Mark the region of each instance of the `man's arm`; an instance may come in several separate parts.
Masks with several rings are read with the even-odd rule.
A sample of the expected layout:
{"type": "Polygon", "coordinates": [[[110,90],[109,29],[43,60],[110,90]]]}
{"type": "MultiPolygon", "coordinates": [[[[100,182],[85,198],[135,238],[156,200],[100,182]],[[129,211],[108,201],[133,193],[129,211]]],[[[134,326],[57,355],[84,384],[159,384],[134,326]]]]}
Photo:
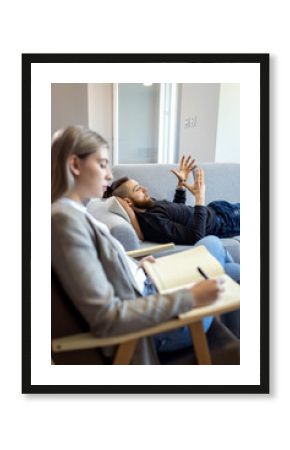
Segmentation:
{"type": "Polygon", "coordinates": [[[185,188],[181,188],[183,189],[177,187],[174,195],[173,202],[176,203],[180,203],[185,204],[186,202],[186,192],[185,188]]]}

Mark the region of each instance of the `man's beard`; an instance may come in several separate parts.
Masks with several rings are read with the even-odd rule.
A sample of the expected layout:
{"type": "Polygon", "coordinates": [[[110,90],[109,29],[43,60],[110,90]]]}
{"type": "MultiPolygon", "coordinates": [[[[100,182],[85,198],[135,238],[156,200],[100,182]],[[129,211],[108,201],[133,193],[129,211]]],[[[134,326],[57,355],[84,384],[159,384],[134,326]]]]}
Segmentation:
{"type": "Polygon", "coordinates": [[[155,206],[155,201],[150,197],[147,199],[142,200],[144,201],[134,201],[134,207],[142,209],[147,209],[151,208],[155,206]]]}

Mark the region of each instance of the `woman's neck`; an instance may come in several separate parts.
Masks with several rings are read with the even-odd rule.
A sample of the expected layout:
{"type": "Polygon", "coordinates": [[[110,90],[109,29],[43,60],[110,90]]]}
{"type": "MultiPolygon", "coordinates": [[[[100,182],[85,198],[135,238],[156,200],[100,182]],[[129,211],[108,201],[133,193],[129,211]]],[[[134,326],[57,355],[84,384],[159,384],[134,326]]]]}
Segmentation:
{"type": "Polygon", "coordinates": [[[84,199],[82,197],[78,192],[74,191],[68,191],[65,196],[66,197],[78,203],[82,203],[84,199]]]}

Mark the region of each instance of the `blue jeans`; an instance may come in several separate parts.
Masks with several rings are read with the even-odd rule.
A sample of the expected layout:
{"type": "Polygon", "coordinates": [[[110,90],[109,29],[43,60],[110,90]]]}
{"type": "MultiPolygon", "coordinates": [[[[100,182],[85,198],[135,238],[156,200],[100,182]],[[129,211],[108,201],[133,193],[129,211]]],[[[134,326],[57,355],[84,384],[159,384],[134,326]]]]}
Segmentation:
{"type": "Polygon", "coordinates": [[[212,231],[212,234],[222,238],[230,237],[235,236],[240,234],[240,203],[230,203],[226,201],[213,201],[207,205],[208,207],[215,211],[216,216],[215,225],[212,231]]]}
{"type": "MultiPolygon", "coordinates": [[[[213,256],[220,262],[224,269],[225,273],[232,277],[235,281],[240,282],[240,264],[234,263],[232,258],[224,247],[220,239],[215,236],[207,236],[199,241],[195,246],[204,245],[213,256]]],[[[188,326],[175,330],[157,335],[154,339],[156,348],[158,352],[168,352],[178,350],[192,346],[192,341],[188,326]]],[[[143,294],[144,296],[157,293],[156,289],[149,279],[145,281],[143,294]]],[[[208,317],[203,320],[203,326],[206,333],[212,323],[213,317],[208,317]]],[[[237,314],[236,313],[231,320],[237,323],[237,314]]],[[[229,314],[224,315],[228,318],[229,314]]],[[[238,324],[238,332],[239,330],[239,322],[238,324]]]]}

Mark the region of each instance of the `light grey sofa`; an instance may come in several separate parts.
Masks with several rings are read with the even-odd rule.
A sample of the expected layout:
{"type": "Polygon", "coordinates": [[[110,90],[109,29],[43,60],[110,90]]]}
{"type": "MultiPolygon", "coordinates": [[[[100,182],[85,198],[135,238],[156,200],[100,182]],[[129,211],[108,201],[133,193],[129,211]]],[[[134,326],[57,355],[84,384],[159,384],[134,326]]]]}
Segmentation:
{"type": "MultiPolygon", "coordinates": [[[[178,164],[126,164],[113,166],[113,176],[114,180],[122,177],[127,176],[136,180],[142,185],[148,187],[151,196],[157,199],[162,199],[173,200],[176,184],[176,178],[170,171],[171,168],[178,168],[178,164]]],[[[116,238],[121,241],[127,251],[137,249],[143,247],[154,245],[152,242],[140,242],[130,222],[126,212],[114,197],[104,200],[91,200],[87,206],[88,211],[96,218],[105,223],[116,238]]],[[[240,202],[240,168],[239,164],[229,163],[204,163],[199,165],[204,169],[206,186],[206,204],[214,200],[226,200],[232,202],[240,202]]],[[[233,238],[223,239],[224,244],[231,254],[236,262],[240,262],[240,237],[236,236],[233,238]]],[[[194,206],[194,198],[188,191],[186,204],[194,206]]],[[[178,251],[190,248],[187,246],[182,246],[178,245],[171,251],[178,251]]]]}

